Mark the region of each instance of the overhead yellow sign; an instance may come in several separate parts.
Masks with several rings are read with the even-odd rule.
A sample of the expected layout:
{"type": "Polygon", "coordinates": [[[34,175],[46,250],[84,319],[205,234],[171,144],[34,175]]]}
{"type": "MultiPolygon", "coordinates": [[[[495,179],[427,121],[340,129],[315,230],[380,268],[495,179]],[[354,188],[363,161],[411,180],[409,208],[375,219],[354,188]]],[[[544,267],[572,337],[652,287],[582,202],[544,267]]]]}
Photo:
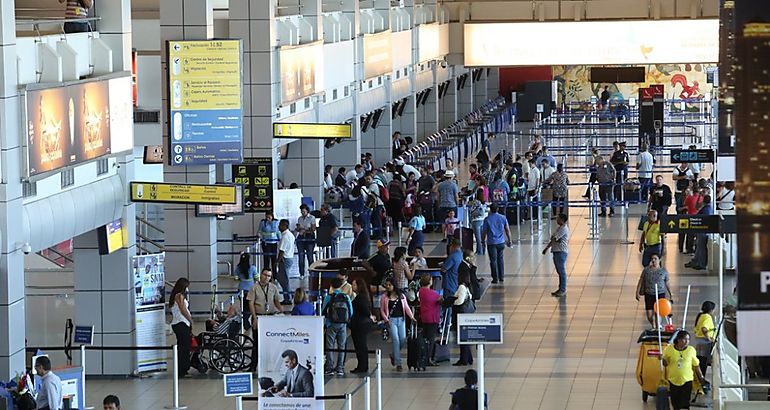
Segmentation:
{"type": "Polygon", "coordinates": [[[168,41],[169,61],[169,75],[171,110],[241,109],[241,56],[240,52],[241,40],[204,40],[200,41],[168,41]]]}
{"type": "Polygon", "coordinates": [[[352,129],[351,124],[328,124],[296,123],[273,123],[274,138],[298,138],[321,139],[346,138],[351,138],[352,134],[352,129]]]}
{"type": "Polygon", "coordinates": [[[131,182],[130,187],[131,201],[137,202],[172,203],[195,204],[236,204],[236,185],[199,185],[146,182],[131,182]]]}

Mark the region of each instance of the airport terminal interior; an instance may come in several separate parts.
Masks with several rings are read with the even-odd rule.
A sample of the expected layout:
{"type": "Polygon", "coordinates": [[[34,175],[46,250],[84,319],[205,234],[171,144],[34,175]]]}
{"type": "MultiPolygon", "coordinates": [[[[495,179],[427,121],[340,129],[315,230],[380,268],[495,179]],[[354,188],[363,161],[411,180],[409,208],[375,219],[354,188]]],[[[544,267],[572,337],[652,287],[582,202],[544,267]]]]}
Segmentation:
{"type": "Polygon", "coordinates": [[[745,0],[3,0],[0,9],[0,410],[27,409],[480,409],[770,409],[770,153],[770,3],[745,0]]]}

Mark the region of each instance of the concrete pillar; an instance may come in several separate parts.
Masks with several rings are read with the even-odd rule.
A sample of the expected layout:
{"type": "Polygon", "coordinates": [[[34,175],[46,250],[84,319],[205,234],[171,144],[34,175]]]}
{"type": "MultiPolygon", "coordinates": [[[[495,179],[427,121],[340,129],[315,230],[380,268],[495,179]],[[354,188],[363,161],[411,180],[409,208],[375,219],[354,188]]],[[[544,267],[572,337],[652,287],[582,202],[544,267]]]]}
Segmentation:
{"type": "Polygon", "coordinates": [[[0,83],[0,174],[3,178],[0,182],[0,380],[7,380],[24,370],[25,352],[24,354],[25,329],[23,322],[25,315],[24,262],[21,250],[23,243],[23,233],[18,221],[22,220],[22,187],[21,180],[22,158],[20,143],[22,139],[22,128],[19,120],[20,104],[17,87],[16,46],[14,1],[1,1],[0,6],[0,83]]]}
{"type": "Polygon", "coordinates": [[[407,100],[403,111],[403,115],[398,118],[398,128],[394,123],[393,131],[400,131],[403,137],[412,136],[414,143],[420,142],[424,140],[424,135],[422,136],[418,135],[417,124],[417,118],[416,99],[414,95],[411,95],[407,100]]]}
{"type": "Polygon", "coordinates": [[[361,153],[371,153],[375,164],[378,167],[392,160],[392,133],[394,130],[391,126],[392,122],[390,112],[390,105],[380,108],[384,110],[381,116],[377,127],[368,129],[366,133],[362,134],[361,153]]]}
{"type": "Polygon", "coordinates": [[[474,105],[474,91],[473,93],[474,84],[472,80],[472,70],[466,72],[467,77],[464,83],[464,87],[457,91],[457,113],[458,119],[469,113],[473,111],[474,105]]]}
{"type": "Polygon", "coordinates": [[[324,146],[324,140],[309,140],[300,140],[293,142],[289,145],[288,157],[283,161],[283,182],[287,188],[292,182],[296,182],[302,190],[303,195],[312,197],[315,203],[316,209],[319,208],[323,200],[323,182],[324,160],[323,154],[324,146]]]}
{"type": "MultiPolygon", "coordinates": [[[[190,281],[190,292],[209,291],[217,282],[217,244],[216,223],[214,218],[197,218],[192,205],[166,205],[165,210],[166,280],[173,282],[182,277],[187,277],[190,281]]],[[[165,0],[160,3],[161,39],[161,63],[164,74],[167,66],[166,55],[166,40],[201,40],[213,38],[213,7],[210,0],[165,0]]],[[[173,183],[210,184],[216,183],[216,173],[215,166],[173,166],[165,165],[164,170],[164,180],[173,183]]],[[[190,300],[192,314],[208,312],[211,298],[207,295],[191,295],[190,300]]],[[[168,101],[163,93],[163,102],[162,115],[166,117],[168,101]]],[[[168,146],[167,128],[163,127],[164,146],[168,146]]],[[[162,83],[165,90],[166,75],[162,75],[162,83]]]]}
{"type": "Polygon", "coordinates": [[[429,88],[430,94],[428,95],[426,103],[418,108],[419,115],[418,120],[418,129],[420,134],[423,139],[435,133],[439,129],[438,98],[437,96],[438,90],[436,86],[429,88]]]}
{"type": "Polygon", "coordinates": [[[473,87],[473,105],[474,109],[477,109],[488,101],[487,93],[488,87],[488,80],[485,67],[480,69],[480,76],[478,81],[474,82],[473,87]]]}
{"type": "Polygon", "coordinates": [[[441,110],[440,117],[440,127],[443,128],[453,124],[458,118],[458,104],[457,78],[453,76],[447,85],[448,89],[445,93],[444,97],[440,100],[440,106],[441,110]]]}

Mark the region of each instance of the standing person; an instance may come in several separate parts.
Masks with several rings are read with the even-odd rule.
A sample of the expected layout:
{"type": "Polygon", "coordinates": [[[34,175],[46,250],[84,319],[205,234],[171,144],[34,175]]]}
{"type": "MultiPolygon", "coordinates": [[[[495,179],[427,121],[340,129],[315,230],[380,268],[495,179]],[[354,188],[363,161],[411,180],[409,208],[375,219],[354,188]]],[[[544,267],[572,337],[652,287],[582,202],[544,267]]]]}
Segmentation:
{"type": "Polygon", "coordinates": [[[694,346],[696,350],[697,357],[700,362],[700,370],[704,376],[711,361],[711,353],[716,334],[716,328],[714,323],[713,314],[716,306],[714,302],[710,301],[705,301],[702,305],[701,310],[696,317],[694,331],[695,341],[694,346]]]}
{"type": "Polygon", "coordinates": [[[602,217],[607,216],[606,207],[609,206],[610,216],[614,216],[614,207],[612,203],[614,199],[614,192],[613,185],[616,179],[616,170],[611,164],[600,156],[598,159],[597,172],[597,181],[599,184],[599,195],[601,203],[601,212],[597,215],[602,217]]]}
{"type": "Polygon", "coordinates": [[[274,219],[274,215],[272,211],[265,211],[265,218],[260,221],[257,235],[260,240],[263,254],[263,267],[275,270],[276,268],[276,263],[278,242],[280,238],[280,232],[278,228],[279,222],[274,219]]]}
{"type": "Polygon", "coordinates": [[[484,221],[488,215],[487,206],[484,200],[483,189],[477,189],[469,204],[469,208],[471,223],[476,243],[476,255],[484,255],[484,247],[482,239],[482,233],[484,221]]]}
{"type": "Polygon", "coordinates": [[[392,269],[391,259],[389,253],[389,246],[390,242],[378,240],[376,244],[377,246],[377,252],[368,259],[362,262],[362,266],[371,274],[370,284],[370,292],[373,296],[377,294],[388,271],[392,269]]]}
{"type": "MultiPolygon", "coordinates": [[[[453,176],[453,177],[459,175],[459,173],[458,169],[454,164],[453,160],[448,158],[446,160],[446,166],[445,170],[448,172],[452,172],[453,176]]],[[[453,182],[457,183],[456,181],[453,182]]]]}
{"type": "MultiPolygon", "coordinates": [[[[688,186],[684,191],[682,195],[682,205],[678,209],[678,214],[695,215],[698,211],[698,206],[702,199],[701,195],[691,187],[688,186]]],[[[678,233],[678,248],[679,252],[690,254],[694,252],[695,246],[695,235],[690,233],[678,233]]]]}
{"type": "Polygon", "coordinates": [[[441,242],[447,242],[449,239],[454,237],[457,230],[460,226],[460,221],[455,215],[456,210],[450,207],[446,213],[446,217],[443,223],[443,228],[444,238],[441,242]]]}
{"type": "MultiPolygon", "coordinates": [[[[470,276],[469,272],[467,270],[463,270],[459,276],[458,279],[459,284],[454,295],[453,309],[454,313],[461,314],[474,313],[476,309],[471,291],[470,276]]],[[[465,366],[474,364],[470,345],[463,344],[458,347],[460,347],[460,356],[457,362],[453,363],[453,366],[465,366]]],[[[459,342],[459,334],[457,339],[459,342]]]]}
{"type": "Polygon", "coordinates": [[[281,304],[291,305],[291,300],[289,299],[290,291],[288,273],[289,269],[292,268],[295,249],[295,238],[289,229],[289,221],[283,218],[279,223],[280,239],[278,246],[278,250],[276,275],[276,279],[282,287],[283,297],[281,304]]]}
{"type": "Polygon", "coordinates": [[[613,154],[610,160],[614,167],[616,172],[615,179],[614,196],[616,200],[620,200],[622,198],[622,194],[625,181],[628,177],[628,165],[630,162],[629,154],[625,151],[626,147],[626,142],[616,142],[617,145],[616,150],[613,154]]]}
{"type": "Polygon", "coordinates": [[[655,161],[653,155],[649,152],[647,144],[642,144],[640,147],[640,152],[637,158],[637,162],[636,166],[641,187],[641,201],[647,201],[651,185],[652,185],[652,174],[655,161]]]}
{"type": "Polygon", "coordinates": [[[532,143],[529,148],[528,153],[532,153],[533,156],[539,156],[543,148],[542,138],[541,135],[537,134],[533,137],[533,139],[532,143]]]}
{"type": "Polygon", "coordinates": [[[694,179],[691,171],[689,168],[687,163],[682,163],[674,169],[672,178],[675,182],[675,195],[674,195],[677,206],[681,206],[682,202],[682,197],[685,190],[691,184],[694,179]]]}
{"type": "Polygon", "coordinates": [[[363,228],[360,220],[353,220],[352,229],[354,236],[351,246],[351,256],[358,259],[368,259],[370,255],[370,240],[369,235],[363,228]]]}
{"type": "MultiPolygon", "coordinates": [[[[253,287],[256,274],[257,274],[256,268],[250,263],[250,254],[246,253],[242,253],[236,266],[236,273],[239,280],[239,294],[242,301],[245,301],[249,291],[253,287]]],[[[246,303],[242,303],[243,315],[245,328],[248,330],[250,327],[249,320],[251,316],[249,313],[249,305],[246,303]]]]}
{"type": "Polygon", "coordinates": [[[592,148],[592,157],[590,163],[588,164],[590,173],[588,184],[590,184],[586,188],[584,195],[581,197],[588,199],[590,198],[590,192],[593,184],[597,182],[597,171],[598,161],[601,157],[598,152],[597,148],[592,148]]]}
{"type": "MultiPolygon", "coordinates": [[[[83,19],[88,17],[88,11],[93,5],[93,0],[59,0],[59,3],[66,3],[65,19],[83,19]]],[[[90,32],[90,26],[88,22],[78,22],[73,21],[64,23],[64,33],[71,33],[90,32]]]]}
{"type": "Polygon", "coordinates": [[[489,255],[490,267],[492,278],[492,284],[504,282],[504,252],[505,246],[511,246],[512,242],[510,232],[509,225],[506,217],[500,214],[498,205],[495,203],[490,204],[490,212],[484,220],[482,230],[482,242],[487,244],[487,248],[489,255]]]}
{"type": "Polygon", "coordinates": [[[326,191],[334,186],[332,176],[333,169],[332,165],[326,165],[324,169],[324,175],[323,186],[326,191]]]}
{"type": "Polygon", "coordinates": [[[424,236],[423,232],[426,227],[426,219],[422,214],[422,210],[420,206],[414,206],[414,214],[411,219],[409,225],[409,229],[406,242],[408,246],[407,250],[409,255],[414,256],[417,248],[421,248],[424,243],[424,236]]]}
{"type": "Polygon", "coordinates": [[[356,164],[353,169],[349,171],[346,175],[346,184],[348,185],[352,184],[356,181],[360,180],[364,175],[364,173],[363,166],[360,164],[356,164]]]}
{"type": "Polygon", "coordinates": [[[349,326],[356,353],[357,363],[356,367],[350,372],[354,374],[363,373],[368,373],[369,369],[368,356],[368,346],[367,339],[373,324],[371,312],[372,305],[367,285],[363,278],[357,278],[353,283],[353,290],[356,295],[352,302],[353,312],[349,326]]]}
{"type": "MultiPolygon", "coordinates": [[[[701,164],[699,163],[690,163],[689,162],[688,167],[693,176],[693,180],[694,180],[698,181],[701,170],[701,164]]],[[[697,149],[697,145],[690,145],[689,148],[691,150],[695,150],[697,149]]]]}
{"type": "MultiPolygon", "coordinates": [[[[36,358],[34,366],[36,372],[41,379],[41,384],[36,397],[37,407],[38,410],[59,410],[63,408],[63,396],[61,379],[51,370],[52,366],[50,360],[47,356],[41,356],[36,358]]],[[[189,353],[188,360],[189,362],[189,353]]]]}
{"type": "Polygon", "coordinates": [[[429,352],[429,365],[434,366],[437,364],[432,360],[434,342],[438,333],[438,329],[440,321],[440,317],[442,297],[436,291],[431,288],[432,284],[432,277],[430,273],[424,272],[420,278],[420,288],[418,292],[418,296],[420,313],[420,323],[423,330],[423,335],[431,346],[431,352],[429,352]]]}
{"type": "MultiPolygon", "coordinates": [[[[527,200],[531,202],[537,201],[537,197],[541,179],[540,171],[537,167],[534,159],[529,159],[529,171],[527,174],[527,200]]],[[[531,213],[527,219],[531,218],[537,220],[538,205],[533,205],[531,209],[531,213]]]]}
{"type": "MultiPolygon", "coordinates": [[[[252,353],[252,358],[258,357],[258,348],[257,344],[258,338],[257,329],[258,325],[257,316],[272,315],[282,312],[282,304],[280,294],[276,285],[272,281],[273,277],[273,273],[270,269],[262,268],[259,279],[249,292],[247,299],[250,309],[252,317],[252,334],[254,342],[252,353]]],[[[257,360],[252,360],[251,365],[251,371],[256,371],[257,360]]]]}
{"type": "Polygon", "coordinates": [[[724,183],[719,182],[717,185],[717,195],[716,202],[718,211],[730,211],[735,210],[735,201],[734,182],[730,182],[724,183]]]}
{"type": "Polygon", "coordinates": [[[298,253],[299,263],[299,272],[300,278],[305,278],[305,261],[306,259],[308,268],[314,261],[315,238],[316,222],[316,218],[311,214],[307,205],[303,204],[300,207],[301,214],[297,221],[296,228],[297,236],[296,245],[298,253]]]}
{"type": "Polygon", "coordinates": [[[452,238],[449,243],[449,253],[442,265],[442,269],[444,273],[443,288],[444,294],[450,295],[456,292],[458,285],[458,271],[463,258],[459,240],[452,238]]]}
{"type": "MultiPolygon", "coordinates": [[[[356,295],[354,291],[351,283],[349,283],[349,273],[347,269],[340,269],[336,274],[337,278],[341,279],[342,283],[341,287],[339,288],[341,292],[349,296],[352,301],[356,295]]],[[[328,293],[332,293],[332,289],[330,288],[328,293]]]]}
{"type": "Polygon", "coordinates": [[[403,371],[400,349],[406,342],[406,336],[405,317],[415,320],[413,313],[410,308],[407,299],[396,285],[393,278],[390,277],[385,280],[385,287],[386,291],[380,299],[380,313],[383,320],[389,328],[392,345],[391,364],[396,366],[396,371],[403,371]]]}
{"type": "Polygon", "coordinates": [[[444,175],[444,180],[435,186],[434,190],[437,195],[437,199],[439,208],[438,220],[442,220],[446,218],[450,211],[456,211],[459,200],[459,189],[457,185],[453,180],[455,175],[453,171],[447,170],[444,175]]]}
{"type": "Polygon", "coordinates": [[[315,315],[315,308],[311,302],[309,302],[306,294],[304,290],[300,287],[295,290],[293,300],[294,305],[291,312],[291,316],[311,316],[315,315]]]}
{"type": "Polygon", "coordinates": [[[605,86],[603,91],[601,92],[600,97],[601,105],[601,109],[606,110],[610,109],[609,108],[609,104],[610,94],[608,90],[608,86],[605,86]]]}
{"type": "Polygon", "coordinates": [[[414,272],[406,261],[407,251],[406,247],[397,247],[394,251],[392,262],[393,277],[396,285],[403,293],[408,289],[409,283],[414,277],[414,272]]]}
{"type": "Polygon", "coordinates": [[[338,252],[338,238],[340,237],[339,226],[337,219],[331,212],[329,204],[323,204],[320,209],[320,217],[318,223],[319,228],[323,228],[327,229],[331,237],[331,241],[330,254],[331,258],[337,258],[338,252]]]}
{"type": "Polygon", "coordinates": [[[169,306],[172,316],[171,326],[177,340],[179,361],[177,364],[179,377],[184,377],[187,373],[190,367],[192,336],[191,324],[193,320],[189,311],[189,303],[186,297],[189,286],[189,279],[182,277],[176,281],[169,298],[169,306]]]}
{"type": "MultiPolygon", "coordinates": [[[[431,223],[435,222],[435,215],[434,211],[435,203],[434,189],[435,185],[435,180],[426,167],[420,167],[420,176],[417,182],[417,198],[427,222],[431,223]]],[[[433,228],[429,226],[424,231],[427,233],[432,232],[433,228]]]]}
{"type": "Polygon", "coordinates": [[[353,312],[353,307],[350,297],[341,291],[343,283],[342,279],[335,277],[331,282],[331,291],[325,297],[322,306],[322,312],[325,318],[325,348],[327,348],[325,366],[325,375],[330,376],[335,374],[335,370],[337,376],[344,376],[344,372],[345,352],[347,336],[347,327],[353,312]],[[337,353],[335,362],[334,354],[329,349],[336,349],[341,350],[337,353]]]}
{"type": "Polygon", "coordinates": [[[649,198],[648,208],[657,211],[659,218],[667,214],[668,209],[672,204],[672,193],[670,187],[663,183],[663,176],[659,175],[655,177],[655,183],[652,188],[649,198]]]}
{"type": "MultiPolygon", "coordinates": [[[[478,410],[478,397],[479,393],[477,385],[478,381],[478,373],[473,369],[469,369],[465,372],[464,379],[465,386],[455,391],[451,395],[452,398],[449,410],[478,410]]],[[[484,393],[484,410],[488,409],[488,400],[487,393],[484,393]]]]}
{"type": "Polygon", "coordinates": [[[388,186],[389,200],[385,204],[386,214],[392,218],[393,227],[398,226],[399,223],[404,223],[405,219],[403,210],[406,197],[406,191],[404,184],[399,176],[395,176],[389,183],[388,186]]]}
{"type": "Polygon", "coordinates": [[[415,253],[411,261],[410,260],[410,265],[415,272],[415,275],[417,270],[427,270],[428,266],[427,261],[424,256],[424,252],[422,247],[415,248],[415,253]]]}
{"type": "Polygon", "coordinates": [[[690,337],[688,332],[684,330],[680,330],[676,335],[673,343],[665,347],[661,359],[666,369],[665,373],[670,386],[670,398],[671,404],[674,410],[685,409],[690,409],[690,400],[692,392],[692,383],[696,375],[702,386],[706,383],[699,367],[699,361],[697,357],[696,351],[689,343],[690,337]]]}
{"type": "Polygon", "coordinates": [[[566,214],[560,214],[557,218],[558,229],[551,237],[549,243],[542,252],[544,256],[550,247],[552,254],[555,267],[559,277],[559,289],[550,294],[555,297],[561,297],[566,295],[567,285],[567,279],[566,264],[568,253],[568,245],[570,232],[567,224],[568,218],[566,214]]]}
{"type": "Polygon", "coordinates": [[[643,225],[641,239],[640,237],[639,251],[642,255],[642,265],[647,266],[649,265],[652,254],[663,255],[665,248],[665,234],[662,233],[660,221],[658,218],[657,211],[650,209],[647,214],[647,219],[643,225]]]}
{"type": "Polygon", "coordinates": [[[650,263],[643,270],[639,279],[636,290],[636,300],[639,301],[640,296],[644,296],[646,317],[653,328],[657,326],[657,316],[654,312],[654,306],[657,300],[665,298],[667,292],[671,301],[672,295],[669,285],[669,274],[665,268],[660,265],[660,259],[658,254],[652,254],[650,258],[650,263]]]}
{"type": "Polygon", "coordinates": [[[558,164],[555,172],[551,174],[544,183],[550,185],[553,191],[552,219],[556,219],[556,215],[567,212],[568,186],[570,183],[567,173],[563,169],[563,164],[558,164]]]}
{"type": "Polygon", "coordinates": [[[103,400],[103,410],[120,410],[121,407],[119,398],[115,395],[107,395],[103,400]]]}
{"type": "MultiPolygon", "coordinates": [[[[708,234],[704,233],[698,233],[696,236],[696,247],[694,257],[689,263],[685,264],[685,267],[691,268],[697,270],[703,270],[707,268],[708,264],[708,251],[707,246],[708,238],[708,234]]],[[[707,194],[703,199],[698,215],[712,215],[713,211],[711,205],[711,197],[707,194]]]]}
{"type": "Polygon", "coordinates": [[[546,159],[542,159],[540,162],[541,168],[541,173],[542,183],[545,187],[547,184],[547,182],[550,178],[552,174],[556,172],[555,167],[551,166],[550,162],[546,159]]]}
{"type": "Polygon", "coordinates": [[[338,169],[338,173],[335,178],[335,186],[340,187],[344,187],[348,185],[348,183],[346,179],[346,169],[345,167],[341,167],[338,169]]]}

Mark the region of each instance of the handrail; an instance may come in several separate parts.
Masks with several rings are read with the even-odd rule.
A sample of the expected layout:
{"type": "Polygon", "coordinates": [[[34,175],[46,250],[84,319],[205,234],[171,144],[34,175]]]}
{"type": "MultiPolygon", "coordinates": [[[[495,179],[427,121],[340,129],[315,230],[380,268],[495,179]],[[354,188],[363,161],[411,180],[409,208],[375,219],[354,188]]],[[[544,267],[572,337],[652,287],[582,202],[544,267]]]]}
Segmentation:
{"type": "Polygon", "coordinates": [[[153,245],[160,249],[162,251],[165,247],[158,242],[149,238],[142,234],[138,232],[136,234],[140,239],[153,245]]]}
{"type": "Polygon", "coordinates": [[[75,23],[79,23],[96,21],[100,21],[102,19],[99,17],[75,18],[68,18],[62,17],[58,18],[54,17],[50,17],[39,19],[32,16],[28,16],[32,18],[17,18],[14,23],[17,25],[33,25],[58,24],[74,22],[75,23]]]}
{"type": "Polygon", "coordinates": [[[65,261],[66,262],[74,263],[74,259],[71,258],[66,255],[65,255],[53,248],[47,248],[47,251],[53,253],[57,256],[63,258],[65,261]]]}
{"type": "Polygon", "coordinates": [[[744,389],[757,388],[768,389],[770,388],[770,384],[764,383],[766,384],[731,384],[719,385],[719,388],[739,388],[744,389]]]}
{"type": "Polygon", "coordinates": [[[140,222],[152,228],[160,233],[166,233],[162,229],[151,223],[146,219],[140,216],[136,216],[137,223],[138,222],[140,222]]]}
{"type": "Polygon", "coordinates": [[[144,254],[149,254],[154,253],[147,248],[138,243],[136,243],[136,247],[140,249],[144,254]]]}

